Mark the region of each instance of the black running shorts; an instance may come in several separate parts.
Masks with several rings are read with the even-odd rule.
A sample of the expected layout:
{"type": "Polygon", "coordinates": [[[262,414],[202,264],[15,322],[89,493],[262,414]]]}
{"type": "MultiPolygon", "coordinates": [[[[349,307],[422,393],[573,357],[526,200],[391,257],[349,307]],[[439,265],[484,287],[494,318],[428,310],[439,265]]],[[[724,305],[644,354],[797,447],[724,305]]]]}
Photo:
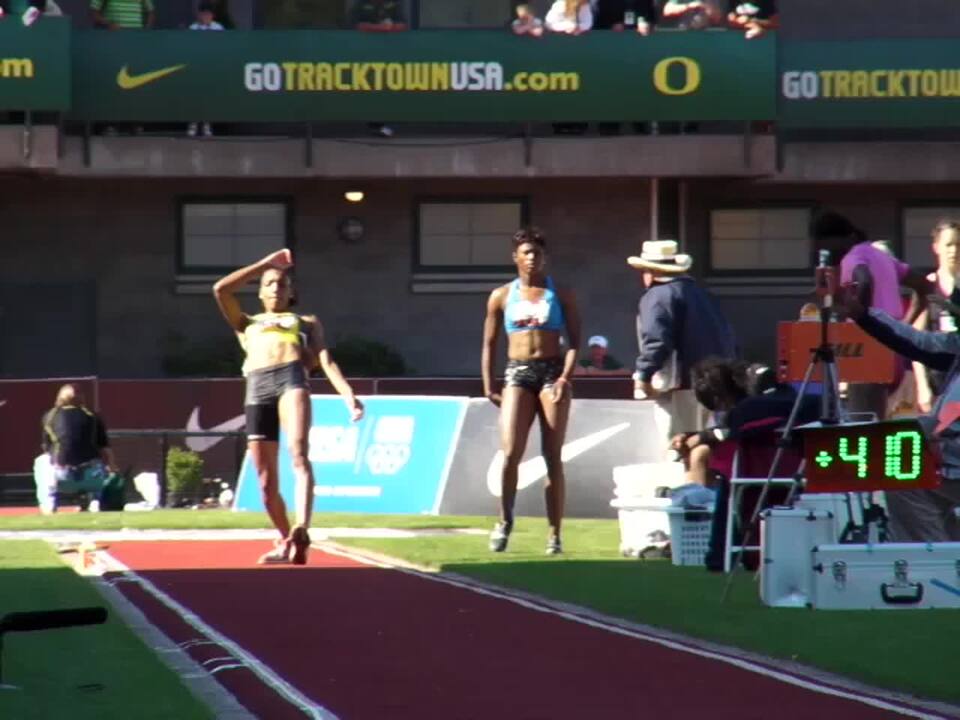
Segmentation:
{"type": "Polygon", "coordinates": [[[508,360],[505,371],[504,387],[520,387],[538,394],[544,389],[551,388],[562,374],[564,365],[562,358],[552,358],[525,361],[513,360],[508,360]]]}

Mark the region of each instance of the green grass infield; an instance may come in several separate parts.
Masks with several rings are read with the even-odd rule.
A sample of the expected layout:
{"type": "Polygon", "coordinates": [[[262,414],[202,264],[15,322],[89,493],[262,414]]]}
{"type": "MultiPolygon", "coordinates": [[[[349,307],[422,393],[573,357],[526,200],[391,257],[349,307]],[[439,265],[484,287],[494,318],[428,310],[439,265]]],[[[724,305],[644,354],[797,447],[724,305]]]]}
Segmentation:
{"type": "MultiPolygon", "coordinates": [[[[211,720],[214,716],[181,682],[179,678],[111,611],[106,623],[99,625],[6,634],[3,644],[2,683],[13,687],[0,689],[0,718],[23,720],[103,720],[107,718],[136,718],[140,720],[211,720]]],[[[39,541],[0,541],[0,615],[22,611],[49,610],[94,606],[109,606],[99,592],[87,581],[65,565],[50,544],[39,541]]]]}

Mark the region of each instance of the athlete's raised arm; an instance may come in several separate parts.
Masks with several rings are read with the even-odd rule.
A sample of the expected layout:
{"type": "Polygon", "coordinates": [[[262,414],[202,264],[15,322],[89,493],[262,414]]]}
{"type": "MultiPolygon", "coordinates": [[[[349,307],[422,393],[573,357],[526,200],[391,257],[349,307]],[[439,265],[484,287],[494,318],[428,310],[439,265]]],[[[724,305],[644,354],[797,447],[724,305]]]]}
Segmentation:
{"type": "Polygon", "coordinates": [[[288,248],[275,252],[252,264],[234,271],[217,281],[212,288],[217,303],[228,324],[236,331],[242,331],[249,322],[249,317],[243,312],[235,293],[240,288],[269,268],[286,269],[292,265],[292,256],[288,248]]]}

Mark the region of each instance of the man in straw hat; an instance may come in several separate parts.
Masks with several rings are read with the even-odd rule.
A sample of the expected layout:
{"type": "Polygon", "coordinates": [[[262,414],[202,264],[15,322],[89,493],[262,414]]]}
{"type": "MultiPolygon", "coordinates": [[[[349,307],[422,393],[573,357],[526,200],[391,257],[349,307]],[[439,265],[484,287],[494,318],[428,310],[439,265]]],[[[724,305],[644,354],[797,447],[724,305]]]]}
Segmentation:
{"type": "Polygon", "coordinates": [[[653,399],[657,405],[656,417],[659,435],[666,441],[681,432],[699,431],[705,427],[707,411],[698,404],[690,385],[690,369],[705,357],[734,358],[738,353],[732,328],[720,309],[716,300],[687,274],[693,263],[691,256],[678,252],[678,244],[675,240],[644,241],[640,255],[628,257],[627,264],[641,272],[642,282],[646,290],[639,303],[638,326],[639,355],[636,360],[635,397],[653,399]]]}

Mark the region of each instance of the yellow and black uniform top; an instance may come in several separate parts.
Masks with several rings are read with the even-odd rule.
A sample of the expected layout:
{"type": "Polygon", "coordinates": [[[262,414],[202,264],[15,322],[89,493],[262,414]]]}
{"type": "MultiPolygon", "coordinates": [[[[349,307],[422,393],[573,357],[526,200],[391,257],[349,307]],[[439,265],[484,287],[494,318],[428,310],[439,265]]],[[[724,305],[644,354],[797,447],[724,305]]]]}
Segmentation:
{"type": "MultiPolygon", "coordinates": [[[[274,343],[278,341],[287,343],[301,350],[306,349],[309,345],[307,322],[301,316],[291,312],[283,312],[277,313],[265,312],[250,316],[250,321],[240,336],[240,342],[245,352],[249,355],[253,347],[260,343],[274,343]]],[[[245,374],[247,369],[245,364],[244,369],[245,374]]]]}
{"type": "Polygon", "coordinates": [[[42,448],[50,454],[54,464],[67,467],[77,466],[100,457],[101,449],[109,446],[106,430],[100,418],[93,412],[82,406],[65,405],[51,409],[43,418],[42,448]]]}

